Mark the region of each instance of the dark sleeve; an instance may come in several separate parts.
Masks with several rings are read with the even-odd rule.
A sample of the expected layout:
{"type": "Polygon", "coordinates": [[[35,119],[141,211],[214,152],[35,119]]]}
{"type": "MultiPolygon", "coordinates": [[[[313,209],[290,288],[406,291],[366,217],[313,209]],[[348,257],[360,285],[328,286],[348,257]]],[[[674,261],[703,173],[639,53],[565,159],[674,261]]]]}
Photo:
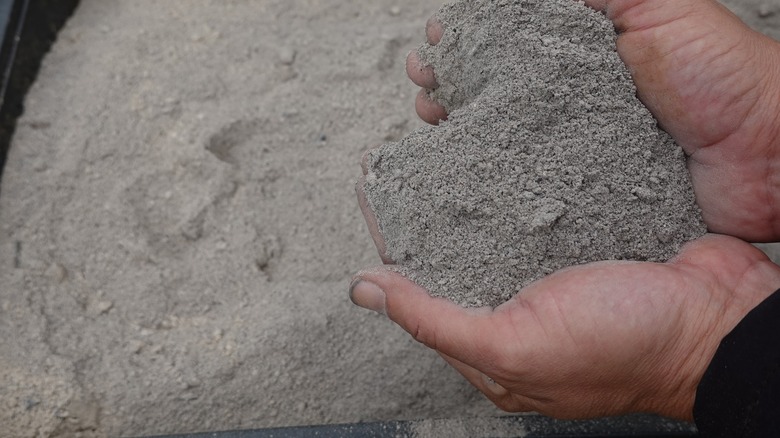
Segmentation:
{"type": "Polygon", "coordinates": [[[729,335],[725,337],[698,387],[694,409],[694,419],[702,437],[780,437],[780,350],[780,290],[750,312],[729,335]]]}

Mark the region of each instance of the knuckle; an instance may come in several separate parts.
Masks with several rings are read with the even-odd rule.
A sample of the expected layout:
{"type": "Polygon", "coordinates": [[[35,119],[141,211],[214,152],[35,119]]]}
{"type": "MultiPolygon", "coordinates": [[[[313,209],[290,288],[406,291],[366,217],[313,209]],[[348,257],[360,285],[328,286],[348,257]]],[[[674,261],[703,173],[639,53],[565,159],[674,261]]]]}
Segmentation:
{"type": "Polygon", "coordinates": [[[510,413],[519,412],[522,410],[517,409],[517,405],[513,402],[504,398],[505,399],[493,400],[493,402],[500,410],[510,413]]]}
{"type": "Polygon", "coordinates": [[[508,395],[497,400],[493,400],[494,404],[500,409],[504,411],[509,413],[528,412],[535,410],[530,407],[525,405],[511,395],[508,395]]]}
{"type": "Polygon", "coordinates": [[[436,350],[437,348],[436,335],[435,331],[427,329],[424,324],[422,320],[417,319],[414,324],[411,333],[414,339],[424,345],[432,349],[436,350]]]}

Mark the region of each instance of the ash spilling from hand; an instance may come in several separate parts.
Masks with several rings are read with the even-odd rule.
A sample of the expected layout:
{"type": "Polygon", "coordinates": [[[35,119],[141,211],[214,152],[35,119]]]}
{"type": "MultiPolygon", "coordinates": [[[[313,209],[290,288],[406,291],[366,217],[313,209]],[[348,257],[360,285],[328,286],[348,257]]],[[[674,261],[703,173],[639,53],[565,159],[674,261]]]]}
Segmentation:
{"type": "Polygon", "coordinates": [[[573,0],[468,0],[445,6],[438,15],[446,30],[438,46],[425,45],[419,49],[422,60],[434,66],[440,86],[433,94],[449,111],[449,121],[415,131],[401,141],[382,146],[370,153],[365,193],[385,239],[388,254],[409,277],[437,296],[444,296],[464,306],[496,306],[508,300],[524,286],[563,267],[600,260],[667,261],[685,243],[707,232],[697,207],[682,149],[662,130],[638,98],[629,73],[616,52],[616,35],[610,22],[600,14],[573,0]]]}

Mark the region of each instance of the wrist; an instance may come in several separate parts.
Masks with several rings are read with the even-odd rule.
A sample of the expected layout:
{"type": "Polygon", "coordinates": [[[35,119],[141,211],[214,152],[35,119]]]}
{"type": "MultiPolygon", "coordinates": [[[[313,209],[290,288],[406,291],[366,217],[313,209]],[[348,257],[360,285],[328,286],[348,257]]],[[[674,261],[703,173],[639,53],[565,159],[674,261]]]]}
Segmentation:
{"type": "Polygon", "coordinates": [[[660,375],[652,381],[661,383],[654,387],[653,396],[646,399],[646,404],[640,410],[689,421],[693,421],[693,409],[698,387],[725,337],[755,308],[780,288],[780,267],[772,262],[762,251],[743,241],[732,237],[710,234],[686,246],[678,257],[670,261],[671,265],[680,270],[681,278],[685,279],[681,285],[676,306],[680,313],[672,313],[667,317],[676,322],[677,328],[674,342],[666,347],[660,367],[660,375]]]}
{"type": "Polygon", "coordinates": [[[780,353],[776,341],[780,331],[780,319],[776,318],[780,311],[780,293],[775,292],[750,312],[721,343],[697,390],[697,396],[694,408],[694,416],[698,429],[703,436],[777,436],[780,428],[776,415],[777,394],[780,389],[780,353]]]}
{"type": "Polygon", "coordinates": [[[725,290],[726,294],[720,303],[722,307],[714,313],[716,316],[714,328],[706,331],[707,336],[702,341],[698,352],[690,357],[690,375],[684,397],[679,400],[678,406],[685,415],[684,420],[693,420],[693,409],[699,385],[723,341],[745,318],[752,311],[777,291],[780,287],[780,267],[763,255],[759,259],[749,265],[742,276],[733,285],[726,284],[725,290]]]}

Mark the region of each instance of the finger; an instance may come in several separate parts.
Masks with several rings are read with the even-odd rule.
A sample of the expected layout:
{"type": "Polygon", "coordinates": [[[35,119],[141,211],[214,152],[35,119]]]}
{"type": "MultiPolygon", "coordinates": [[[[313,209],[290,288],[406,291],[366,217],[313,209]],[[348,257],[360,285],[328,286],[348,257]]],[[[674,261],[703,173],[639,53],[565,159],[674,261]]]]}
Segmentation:
{"type": "Polygon", "coordinates": [[[386,264],[394,263],[387,254],[387,248],[386,243],[381,233],[378,221],[373,211],[370,207],[364,191],[364,187],[366,179],[366,175],[363,175],[358,181],[355,188],[360,208],[366,222],[370,234],[376,247],[382,262],[386,264]]]}
{"type": "Polygon", "coordinates": [[[361,169],[363,175],[367,175],[371,166],[370,164],[371,154],[379,147],[375,147],[367,150],[362,154],[361,161],[361,169]]]}
{"type": "Polygon", "coordinates": [[[431,98],[429,90],[422,89],[416,99],[416,112],[421,119],[427,123],[434,125],[438,125],[440,121],[447,120],[447,113],[444,107],[431,98]]]}
{"type": "Polygon", "coordinates": [[[439,353],[442,358],[451,366],[458,371],[461,375],[498,407],[503,410],[509,412],[528,412],[535,411],[535,403],[526,397],[510,393],[510,391],[488,375],[466,364],[444,354],[439,353]]]}
{"type": "Polygon", "coordinates": [[[434,72],[433,67],[424,64],[416,50],[413,50],[408,54],[406,62],[406,71],[409,78],[417,85],[423,88],[432,89],[438,88],[438,84],[434,72]]]}
{"type": "Polygon", "coordinates": [[[437,45],[441,40],[443,36],[444,30],[443,25],[435,15],[430,17],[426,24],[426,35],[428,44],[433,45],[437,45]]]}
{"type": "Polygon", "coordinates": [[[442,353],[438,354],[451,366],[457,370],[461,374],[474,386],[482,392],[495,403],[506,397],[510,392],[498,383],[495,380],[484,373],[464,363],[442,353]]]}
{"type": "Polygon", "coordinates": [[[426,290],[396,272],[380,268],[362,272],[356,276],[356,280],[365,284],[355,286],[355,293],[384,294],[384,310],[390,319],[398,324],[418,341],[431,348],[476,368],[483,369],[503,369],[502,364],[507,359],[500,354],[507,346],[505,342],[513,341],[512,350],[522,350],[524,341],[511,332],[516,325],[507,319],[507,313],[495,314],[490,308],[465,309],[446,299],[431,297],[426,290]]]}

